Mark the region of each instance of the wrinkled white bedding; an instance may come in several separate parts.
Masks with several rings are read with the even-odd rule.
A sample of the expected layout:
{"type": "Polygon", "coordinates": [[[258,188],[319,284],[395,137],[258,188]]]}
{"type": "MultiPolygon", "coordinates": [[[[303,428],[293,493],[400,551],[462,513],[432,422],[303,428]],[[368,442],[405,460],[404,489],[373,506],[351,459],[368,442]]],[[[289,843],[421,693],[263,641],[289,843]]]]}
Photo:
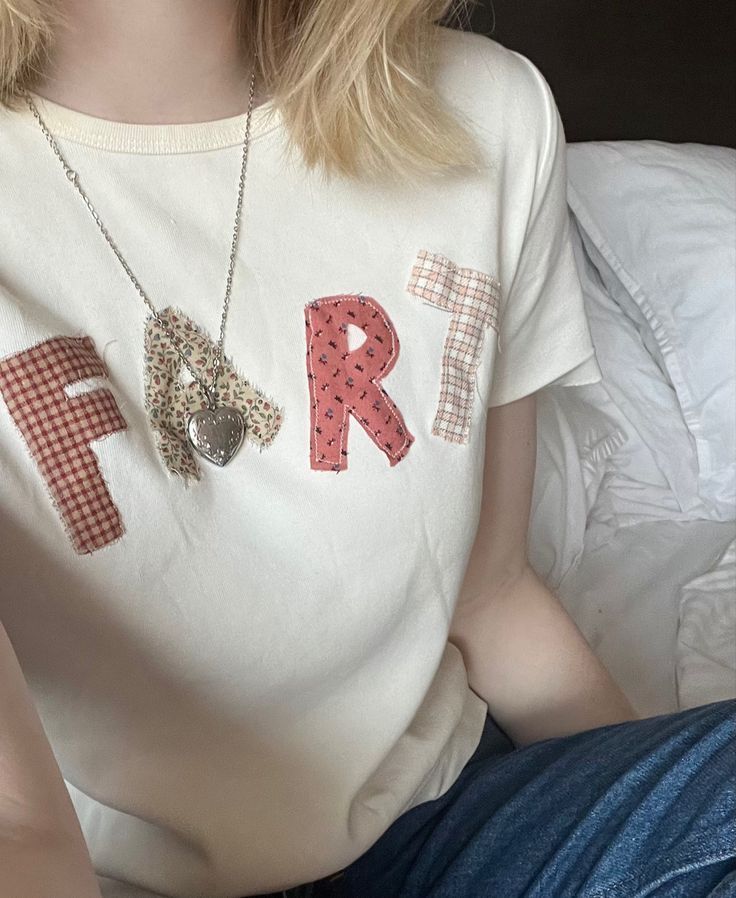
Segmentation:
{"type": "MultiPolygon", "coordinates": [[[[736,534],[736,525],[721,522],[660,520],[640,523],[616,531],[610,541],[587,547],[579,564],[560,585],[559,596],[595,651],[641,715],[650,716],[707,703],[715,692],[723,698],[736,696],[736,672],[734,619],[723,614],[726,606],[734,607],[733,590],[729,597],[727,583],[720,591],[706,585],[719,567],[719,558],[736,534]]],[[[721,569],[720,577],[733,580],[733,557],[721,569]]]]}
{"type": "Polygon", "coordinates": [[[676,672],[679,706],[685,708],[733,697],[736,686],[736,540],[732,540],[712,568],[683,586],[679,610],[679,625],[676,650],[676,672]]]}
{"type": "Polygon", "coordinates": [[[736,308],[736,152],[719,148],[642,141],[570,145],[568,167],[575,250],[602,382],[579,387],[550,386],[539,395],[538,452],[530,537],[531,563],[554,589],[639,712],[650,716],[736,695],[736,472],[736,308]]]}

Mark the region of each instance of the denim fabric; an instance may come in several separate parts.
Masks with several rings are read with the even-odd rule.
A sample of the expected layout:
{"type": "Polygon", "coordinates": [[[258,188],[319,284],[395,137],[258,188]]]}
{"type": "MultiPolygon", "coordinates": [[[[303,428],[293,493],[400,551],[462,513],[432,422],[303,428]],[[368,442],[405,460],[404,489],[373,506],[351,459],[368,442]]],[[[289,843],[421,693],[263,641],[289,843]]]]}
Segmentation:
{"type": "Polygon", "coordinates": [[[272,898],[522,898],[736,898],[736,700],[729,699],[666,715],[610,725],[516,749],[489,715],[478,749],[446,794],[417,806],[399,817],[367,852],[338,874],[276,894],[272,898]]]}

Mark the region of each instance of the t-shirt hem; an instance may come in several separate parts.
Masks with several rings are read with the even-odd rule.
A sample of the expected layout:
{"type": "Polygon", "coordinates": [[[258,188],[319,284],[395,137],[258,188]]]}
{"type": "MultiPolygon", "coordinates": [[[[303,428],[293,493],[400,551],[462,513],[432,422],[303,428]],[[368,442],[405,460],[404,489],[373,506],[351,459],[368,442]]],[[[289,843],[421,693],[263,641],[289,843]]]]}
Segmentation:
{"type": "Polygon", "coordinates": [[[578,386],[601,382],[602,374],[594,350],[585,357],[572,363],[568,357],[557,368],[551,368],[524,382],[516,382],[512,388],[494,392],[487,402],[487,408],[503,405],[522,398],[548,386],[578,386]]]}
{"type": "Polygon", "coordinates": [[[399,816],[421,804],[438,799],[448,792],[457,781],[466,765],[472,758],[480,743],[485,726],[488,710],[487,703],[468,685],[462,713],[457,725],[449,742],[436,763],[419,786],[399,816]],[[449,764],[441,785],[431,788],[430,784],[436,783],[437,775],[443,764],[449,764]],[[454,752],[455,756],[454,761],[448,761],[454,752]]]}

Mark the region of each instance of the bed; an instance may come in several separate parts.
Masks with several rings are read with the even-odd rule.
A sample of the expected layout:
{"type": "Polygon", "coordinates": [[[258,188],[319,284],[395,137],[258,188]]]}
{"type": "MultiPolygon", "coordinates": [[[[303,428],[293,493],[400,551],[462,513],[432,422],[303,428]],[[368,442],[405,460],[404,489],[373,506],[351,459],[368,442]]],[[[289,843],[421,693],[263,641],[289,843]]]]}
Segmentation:
{"type": "Polygon", "coordinates": [[[641,715],[650,716],[736,696],[736,148],[735,84],[731,63],[735,17],[732,3],[710,3],[707,16],[693,16],[692,7],[680,2],[593,4],[570,0],[548,5],[538,0],[500,0],[473,6],[472,20],[464,23],[527,55],[542,70],[555,92],[568,140],[568,195],[575,253],[603,382],[579,387],[548,386],[539,396],[538,453],[529,546],[532,564],[551,586],[641,715]]]}

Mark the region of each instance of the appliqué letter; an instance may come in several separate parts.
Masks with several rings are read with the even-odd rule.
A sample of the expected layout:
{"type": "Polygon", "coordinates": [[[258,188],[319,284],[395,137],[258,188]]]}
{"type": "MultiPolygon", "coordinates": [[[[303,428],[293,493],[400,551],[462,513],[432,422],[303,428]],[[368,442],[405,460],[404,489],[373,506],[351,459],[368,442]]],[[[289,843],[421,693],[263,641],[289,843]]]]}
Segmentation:
{"type": "Polygon", "coordinates": [[[70,397],[65,394],[65,387],[89,378],[107,376],[107,372],[89,337],[69,337],[59,336],[0,361],[0,392],[46,483],[50,494],[77,553],[89,554],[113,542],[125,532],[118,510],[109,493],[90,443],[127,428],[112,392],[104,387],[70,397]]]}
{"type": "MultiPolygon", "coordinates": [[[[145,338],[146,410],[160,456],[169,472],[181,476],[186,486],[189,478],[200,480],[200,471],[186,435],[186,423],[190,413],[208,407],[199,386],[194,380],[183,384],[180,375],[187,370],[165,331],[152,315],[148,318],[145,338]]],[[[239,373],[227,357],[223,356],[216,386],[219,400],[225,405],[235,407],[246,416],[246,440],[262,449],[271,446],[283,422],[283,410],[239,373]]],[[[216,346],[187,316],[177,309],[168,308],[158,313],[182,344],[189,348],[188,361],[195,371],[201,372],[206,384],[212,381],[212,355],[216,346]]]]}
{"type": "Polygon", "coordinates": [[[500,283],[489,274],[469,268],[460,268],[444,256],[420,250],[413,267],[406,290],[411,294],[449,312],[451,316],[443,352],[439,401],[431,432],[451,442],[468,443],[476,372],[480,361],[485,328],[491,327],[498,333],[497,321],[500,290],[500,283]]]}
{"type": "Polygon", "coordinates": [[[311,411],[310,464],[312,469],[338,472],[347,468],[349,415],[353,415],[387,457],[392,467],[407,454],[414,438],[407,428],[400,412],[379,382],[395,365],[399,352],[398,336],[385,311],[375,299],[361,295],[342,294],[318,299],[306,305],[305,312],[307,351],[306,357],[311,411]],[[366,340],[357,348],[350,350],[348,344],[348,325],[353,325],[364,332],[366,340]]]}

